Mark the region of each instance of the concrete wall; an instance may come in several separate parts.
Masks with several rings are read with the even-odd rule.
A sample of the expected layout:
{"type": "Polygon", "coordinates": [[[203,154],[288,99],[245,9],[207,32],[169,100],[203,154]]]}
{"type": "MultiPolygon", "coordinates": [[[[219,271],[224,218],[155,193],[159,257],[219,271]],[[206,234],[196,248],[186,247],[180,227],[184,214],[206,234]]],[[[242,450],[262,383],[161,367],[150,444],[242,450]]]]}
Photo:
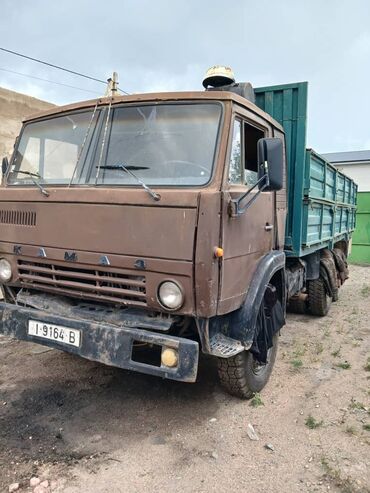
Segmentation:
{"type": "Polygon", "coordinates": [[[0,88],[0,161],[5,156],[10,156],[12,152],[15,139],[18,134],[21,127],[22,119],[30,115],[50,108],[54,106],[53,104],[19,93],[2,88],[0,88]]]}

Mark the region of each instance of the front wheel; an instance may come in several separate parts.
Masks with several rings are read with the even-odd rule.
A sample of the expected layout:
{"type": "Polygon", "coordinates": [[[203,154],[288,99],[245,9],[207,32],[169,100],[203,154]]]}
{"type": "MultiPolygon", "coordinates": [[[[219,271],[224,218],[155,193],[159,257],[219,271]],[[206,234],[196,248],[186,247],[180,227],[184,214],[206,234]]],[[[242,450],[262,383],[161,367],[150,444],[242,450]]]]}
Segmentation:
{"type": "Polygon", "coordinates": [[[253,397],[256,392],[260,392],[266,385],[271,374],[276,358],[278,346],[278,333],[275,333],[272,340],[273,346],[267,351],[267,363],[263,364],[259,363],[250,351],[245,351],[230,358],[218,358],[218,371],[221,384],[230,394],[243,399],[249,399],[253,397]]]}

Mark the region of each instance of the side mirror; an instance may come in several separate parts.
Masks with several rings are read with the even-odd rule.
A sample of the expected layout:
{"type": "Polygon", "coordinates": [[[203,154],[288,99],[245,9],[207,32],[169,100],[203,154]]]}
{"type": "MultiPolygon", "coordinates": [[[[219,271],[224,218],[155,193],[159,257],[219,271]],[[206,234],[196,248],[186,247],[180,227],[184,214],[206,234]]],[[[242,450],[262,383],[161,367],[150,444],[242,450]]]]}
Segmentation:
{"type": "Polygon", "coordinates": [[[266,176],[266,181],[262,179],[259,183],[259,189],[262,191],[276,191],[282,189],[284,184],[284,166],[283,143],[281,139],[277,138],[263,138],[258,141],[257,146],[258,174],[258,180],[266,176]]]}
{"type": "Polygon", "coordinates": [[[2,160],[2,175],[5,176],[8,170],[9,164],[8,158],[6,157],[5,156],[2,160]]]}

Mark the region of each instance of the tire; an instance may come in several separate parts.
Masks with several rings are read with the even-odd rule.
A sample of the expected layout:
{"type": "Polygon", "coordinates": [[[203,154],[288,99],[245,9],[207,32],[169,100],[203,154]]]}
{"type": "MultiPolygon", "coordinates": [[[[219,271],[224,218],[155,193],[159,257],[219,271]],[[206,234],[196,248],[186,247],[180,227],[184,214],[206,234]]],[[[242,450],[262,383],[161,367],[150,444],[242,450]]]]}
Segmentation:
{"type": "Polygon", "coordinates": [[[317,279],[308,282],[308,307],[309,311],[312,315],[319,316],[325,316],[328,312],[331,305],[331,298],[327,293],[323,279],[321,277],[317,279]]]}
{"type": "Polygon", "coordinates": [[[291,298],[288,303],[288,307],[287,308],[289,312],[299,314],[306,314],[307,312],[307,304],[305,300],[291,298]]]}
{"type": "Polygon", "coordinates": [[[260,392],[264,388],[268,381],[274,365],[277,353],[278,343],[278,332],[273,337],[273,345],[268,351],[268,363],[265,365],[258,364],[251,352],[245,351],[231,358],[218,358],[218,373],[221,384],[226,391],[232,395],[244,399],[250,399],[254,396],[256,392],[260,392]]]}

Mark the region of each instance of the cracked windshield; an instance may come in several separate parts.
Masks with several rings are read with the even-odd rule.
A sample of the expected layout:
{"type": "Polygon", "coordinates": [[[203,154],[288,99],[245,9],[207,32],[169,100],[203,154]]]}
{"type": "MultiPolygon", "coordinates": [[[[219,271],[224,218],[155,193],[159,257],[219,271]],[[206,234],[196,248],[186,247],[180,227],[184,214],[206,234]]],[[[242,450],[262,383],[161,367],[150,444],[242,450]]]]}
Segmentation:
{"type": "Polygon", "coordinates": [[[123,168],[127,168],[148,185],[204,185],[209,181],[212,171],[222,105],[211,103],[203,104],[168,104],[116,107],[109,112],[107,108],[94,112],[83,112],[32,123],[26,126],[19,143],[8,179],[10,184],[32,184],[35,177],[43,184],[86,184],[129,185],[138,186],[137,179],[123,168]]]}

